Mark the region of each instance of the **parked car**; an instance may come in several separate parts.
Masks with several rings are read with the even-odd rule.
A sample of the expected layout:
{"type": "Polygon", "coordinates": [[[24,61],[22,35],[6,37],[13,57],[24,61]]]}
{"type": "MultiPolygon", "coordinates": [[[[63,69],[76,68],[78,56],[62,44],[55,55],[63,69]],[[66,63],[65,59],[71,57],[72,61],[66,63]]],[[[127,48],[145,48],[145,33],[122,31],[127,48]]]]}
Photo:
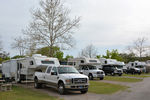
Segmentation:
{"type": "Polygon", "coordinates": [[[117,74],[117,75],[121,76],[123,73],[122,69],[118,69],[115,65],[103,65],[102,69],[105,73],[106,75],[109,74],[113,76],[117,74]]]}
{"type": "Polygon", "coordinates": [[[42,87],[43,84],[47,85],[51,87],[57,88],[60,94],[66,94],[64,93],[68,90],[79,91],[82,93],[86,93],[88,91],[89,81],[88,77],[84,75],[79,73],[73,66],[68,66],[64,65],[66,66],[58,66],[60,67],[50,66],[45,69],[47,70],[40,70],[43,72],[35,72],[34,79],[35,84],[35,88],[38,88],[42,87]]]}
{"type": "Polygon", "coordinates": [[[130,74],[128,73],[133,74],[139,74],[140,75],[142,73],[140,69],[138,68],[129,68],[126,70],[126,74],[130,74]]]}
{"type": "Polygon", "coordinates": [[[105,76],[105,75],[104,71],[98,69],[96,66],[92,65],[80,65],[79,68],[79,72],[84,74],[84,75],[88,76],[90,80],[93,80],[95,78],[100,78],[98,79],[103,80],[105,76]]]}

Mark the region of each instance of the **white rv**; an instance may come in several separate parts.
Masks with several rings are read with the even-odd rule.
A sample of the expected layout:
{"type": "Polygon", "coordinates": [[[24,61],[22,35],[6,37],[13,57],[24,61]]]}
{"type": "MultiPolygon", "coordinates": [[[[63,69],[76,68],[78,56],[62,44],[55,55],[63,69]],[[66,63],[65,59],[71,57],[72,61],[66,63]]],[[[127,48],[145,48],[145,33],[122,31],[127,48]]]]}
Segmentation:
{"type": "Polygon", "coordinates": [[[40,54],[36,54],[31,57],[27,57],[18,59],[13,59],[6,61],[2,63],[2,76],[7,80],[15,80],[17,82],[21,82],[23,80],[33,80],[33,76],[36,71],[42,71],[40,70],[41,68],[41,67],[53,65],[51,66],[58,66],[60,65],[58,59],[56,58],[52,58],[44,56],[43,56],[40,54]]]}
{"type": "Polygon", "coordinates": [[[79,71],[80,73],[84,73],[83,74],[88,76],[90,80],[93,80],[93,78],[100,78],[100,80],[103,80],[105,76],[105,74],[102,70],[98,69],[100,68],[100,61],[98,59],[92,58],[72,58],[68,59],[68,65],[72,65],[76,67],[79,71]]]}
{"type": "Polygon", "coordinates": [[[145,72],[144,73],[146,72],[146,63],[145,62],[133,61],[135,62],[130,62],[125,66],[130,69],[131,68],[137,68],[141,70],[141,72],[145,72]]]}

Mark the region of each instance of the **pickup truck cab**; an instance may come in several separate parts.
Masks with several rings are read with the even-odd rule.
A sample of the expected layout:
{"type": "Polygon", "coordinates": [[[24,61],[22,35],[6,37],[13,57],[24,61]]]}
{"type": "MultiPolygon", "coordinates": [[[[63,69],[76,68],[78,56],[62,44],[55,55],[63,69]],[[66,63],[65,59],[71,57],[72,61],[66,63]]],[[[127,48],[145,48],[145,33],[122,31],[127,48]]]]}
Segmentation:
{"type": "Polygon", "coordinates": [[[89,81],[88,77],[79,73],[73,66],[69,66],[65,65],[66,66],[61,66],[57,67],[53,66],[48,66],[45,71],[46,72],[35,72],[34,79],[35,84],[35,88],[39,88],[42,87],[43,84],[45,84],[51,87],[57,88],[60,94],[66,94],[64,93],[68,90],[79,91],[81,91],[81,93],[86,93],[88,91],[89,81]]]}
{"type": "Polygon", "coordinates": [[[79,72],[84,74],[84,75],[88,76],[90,80],[93,80],[95,78],[100,78],[98,79],[103,80],[105,76],[105,75],[104,71],[100,70],[95,66],[97,65],[80,65],[79,68],[79,72]]]}

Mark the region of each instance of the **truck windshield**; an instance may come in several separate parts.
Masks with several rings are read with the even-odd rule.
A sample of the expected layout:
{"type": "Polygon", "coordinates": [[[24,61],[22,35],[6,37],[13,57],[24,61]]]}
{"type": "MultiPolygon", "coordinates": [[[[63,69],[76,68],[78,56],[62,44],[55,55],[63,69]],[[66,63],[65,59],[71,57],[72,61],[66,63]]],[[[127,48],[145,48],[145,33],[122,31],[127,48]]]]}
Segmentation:
{"type": "Polygon", "coordinates": [[[79,74],[79,72],[73,67],[58,67],[58,73],[61,74],[70,74],[74,73],[75,74],[79,74]]]}

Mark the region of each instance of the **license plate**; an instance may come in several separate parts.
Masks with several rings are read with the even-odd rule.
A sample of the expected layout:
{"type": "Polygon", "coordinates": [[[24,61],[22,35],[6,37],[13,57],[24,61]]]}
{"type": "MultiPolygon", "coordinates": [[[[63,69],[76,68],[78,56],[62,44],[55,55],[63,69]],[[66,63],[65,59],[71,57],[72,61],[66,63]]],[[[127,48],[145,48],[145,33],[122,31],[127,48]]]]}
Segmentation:
{"type": "Polygon", "coordinates": [[[79,86],[80,89],[84,88],[82,87],[84,86],[79,86]]]}

